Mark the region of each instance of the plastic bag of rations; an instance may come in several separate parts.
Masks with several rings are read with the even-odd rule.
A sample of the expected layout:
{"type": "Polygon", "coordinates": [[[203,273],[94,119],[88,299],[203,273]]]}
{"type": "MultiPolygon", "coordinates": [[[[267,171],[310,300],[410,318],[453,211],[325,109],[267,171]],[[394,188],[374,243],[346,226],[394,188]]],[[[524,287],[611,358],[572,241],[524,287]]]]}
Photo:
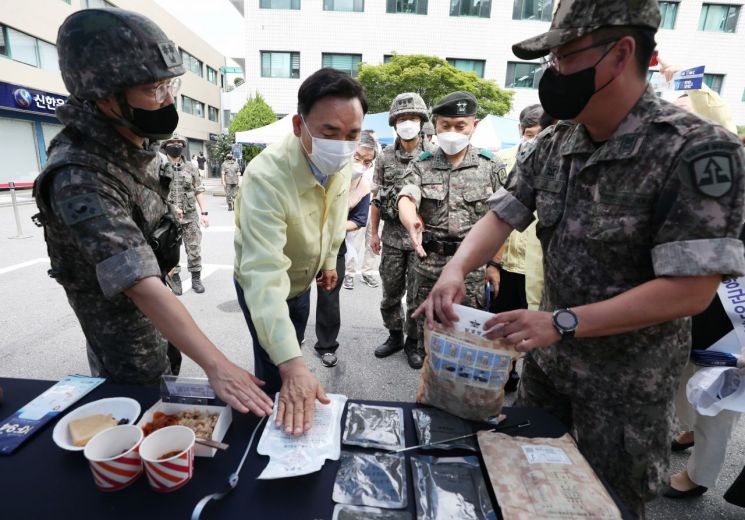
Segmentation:
{"type": "MultiPolygon", "coordinates": [[[[424,337],[426,356],[416,397],[418,403],[427,404],[441,409],[461,418],[478,421],[486,421],[499,415],[503,406],[504,398],[504,386],[508,379],[511,362],[518,354],[505,340],[489,340],[471,332],[448,329],[435,322],[433,330],[425,326],[424,337]]],[[[483,332],[480,328],[474,328],[474,332],[483,332]]]]}

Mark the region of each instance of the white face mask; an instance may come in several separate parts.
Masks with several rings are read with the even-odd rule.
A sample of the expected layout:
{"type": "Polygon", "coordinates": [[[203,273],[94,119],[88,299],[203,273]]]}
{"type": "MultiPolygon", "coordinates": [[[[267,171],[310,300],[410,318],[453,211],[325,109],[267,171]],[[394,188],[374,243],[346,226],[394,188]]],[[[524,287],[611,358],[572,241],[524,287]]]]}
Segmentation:
{"type": "Polygon", "coordinates": [[[367,169],[363,164],[359,163],[353,163],[352,166],[352,180],[355,180],[363,175],[367,170],[367,169]]]}
{"type": "Polygon", "coordinates": [[[328,176],[338,172],[348,165],[358,146],[360,140],[350,141],[338,140],[317,138],[311,134],[303,118],[301,117],[304,126],[312,139],[312,153],[308,153],[301,141],[301,145],[308,155],[309,158],[316,167],[323,175],[328,176]]]}
{"type": "Polygon", "coordinates": [[[438,133],[437,138],[438,144],[445,154],[450,155],[456,155],[466,147],[468,146],[470,140],[470,136],[457,132],[446,132],[442,133],[438,133]]]}
{"type": "Polygon", "coordinates": [[[408,120],[396,124],[395,128],[397,133],[401,139],[406,140],[410,140],[415,138],[419,133],[421,129],[421,125],[418,121],[408,120]]]}

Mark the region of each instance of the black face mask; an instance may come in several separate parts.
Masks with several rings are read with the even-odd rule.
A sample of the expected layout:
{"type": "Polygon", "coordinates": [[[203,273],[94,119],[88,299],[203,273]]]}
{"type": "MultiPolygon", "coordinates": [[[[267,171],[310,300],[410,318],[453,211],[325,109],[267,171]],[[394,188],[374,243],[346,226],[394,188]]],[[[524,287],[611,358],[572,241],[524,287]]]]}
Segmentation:
{"type": "Polygon", "coordinates": [[[138,135],[151,139],[159,140],[168,138],[172,135],[178,124],[179,118],[175,104],[171,104],[157,110],[148,110],[132,107],[132,118],[131,123],[136,128],[138,135]]]}
{"type": "Polygon", "coordinates": [[[571,74],[563,75],[550,68],[546,69],[539,83],[539,98],[544,110],[554,118],[562,120],[570,120],[576,118],[583,110],[595,94],[609,85],[615,78],[610,79],[605,85],[596,90],[595,85],[596,67],[607,55],[613,47],[612,45],[593,66],[571,74]]]}
{"type": "Polygon", "coordinates": [[[169,145],[165,147],[165,149],[168,156],[175,158],[182,156],[183,146],[179,145],[169,145]]]}

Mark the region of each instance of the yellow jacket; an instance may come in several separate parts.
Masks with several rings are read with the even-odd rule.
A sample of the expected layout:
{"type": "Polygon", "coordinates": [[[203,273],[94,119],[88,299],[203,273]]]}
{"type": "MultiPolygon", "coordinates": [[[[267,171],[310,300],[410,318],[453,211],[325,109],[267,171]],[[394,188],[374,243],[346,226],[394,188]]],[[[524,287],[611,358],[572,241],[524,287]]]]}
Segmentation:
{"type": "Polygon", "coordinates": [[[283,141],[268,147],[248,164],[235,206],[235,275],[244,292],[245,299],[260,342],[275,365],[302,355],[289,314],[286,300],[298,296],[308,289],[319,271],[335,269],[337,253],[345,236],[348,207],[348,195],[351,178],[351,165],[328,177],[325,188],[314,178],[298,138],[290,133],[283,141]]]}
{"type": "MultiPolygon", "coordinates": [[[[501,257],[501,262],[504,270],[514,273],[521,274],[525,274],[526,265],[525,260],[526,238],[524,234],[514,230],[508,237],[504,244],[504,250],[501,257]]],[[[517,146],[498,152],[497,156],[505,163],[506,167],[505,171],[509,173],[514,166],[519,146],[517,146]]],[[[503,185],[506,185],[507,179],[501,179],[503,185]]]]}

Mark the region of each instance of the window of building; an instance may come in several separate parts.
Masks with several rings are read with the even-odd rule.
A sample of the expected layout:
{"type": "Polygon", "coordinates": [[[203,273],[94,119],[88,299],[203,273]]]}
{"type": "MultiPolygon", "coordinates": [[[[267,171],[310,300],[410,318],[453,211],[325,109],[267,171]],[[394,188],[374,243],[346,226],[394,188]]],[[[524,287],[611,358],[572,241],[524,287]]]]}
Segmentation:
{"type": "Polygon", "coordinates": [[[104,8],[108,7],[110,8],[117,7],[110,2],[104,0],[85,0],[86,8],[104,8]]]}
{"type": "Polygon", "coordinates": [[[733,5],[711,4],[703,4],[700,16],[698,29],[701,31],[706,31],[735,33],[739,15],[740,6],[733,5]]]}
{"type": "Polygon", "coordinates": [[[216,107],[210,106],[208,106],[208,118],[209,120],[214,122],[218,122],[219,118],[219,111],[216,107]]]}
{"type": "Polygon", "coordinates": [[[394,56],[390,54],[386,54],[383,58],[383,62],[384,64],[389,63],[392,61],[393,57],[394,56]]]}
{"type": "Polygon", "coordinates": [[[180,49],[181,54],[184,67],[188,70],[201,77],[203,77],[203,63],[198,59],[183,49],[180,49]]]}
{"type": "Polygon", "coordinates": [[[427,15],[427,0],[386,0],[386,13],[393,13],[418,14],[427,15]]]}
{"type": "Polygon", "coordinates": [[[39,171],[38,152],[35,135],[35,128],[32,122],[0,117],[0,155],[3,159],[2,179],[15,181],[33,179],[37,176],[39,171]]]}
{"type": "Polygon", "coordinates": [[[677,1],[659,1],[659,7],[661,18],[660,28],[667,29],[674,29],[676,21],[679,4],[677,1]]]}
{"type": "Polygon", "coordinates": [[[38,50],[40,61],[40,67],[45,70],[59,72],[59,63],[57,50],[55,45],[46,42],[38,39],[38,50]]]}
{"type": "Polygon", "coordinates": [[[484,77],[485,60],[460,59],[458,58],[446,58],[447,62],[459,69],[464,71],[471,72],[475,72],[480,79],[484,77]]]}
{"type": "Polygon", "coordinates": [[[300,60],[298,52],[287,52],[261,51],[261,76],[275,78],[300,78],[300,60]]]}
{"type": "Polygon", "coordinates": [[[182,111],[185,113],[191,114],[198,117],[204,117],[204,103],[198,101],[194,99],[184,95],[182,95],[182,111]]]}
{"type": "Polygon", "coordinates": [[[703,82],[712,90],[720,94],[721,94],[721,89],[723,84],[724,76],[723,74],[704,74],[703,82]]]}
{"type": "Polygon", "coordinates": [[[364,12],[364,0],[324,0],[323,9],[327,11],[361,12],[364,12]]]}
{"type": "Polygon", "coordinates": [[[551,21],[553,10],[553,0],[514,0],[513,9],[513,19],[518,20],[526,20],[551,21]]]}
{"type": "Polygon", "coordinates": [[[506,79],[505,84],[505,88],[528,88],[537,89],[542,74],[541,65],[537,63],[508,62],[506,79]]]}
{"type": "Polygon", "coordinates": [[[358,54],[348,54],[322,53],[322,67],[330,67],[345,72],[351,76],[356,78],[358,71],[357,65],[361,62],[362,55],[358,54]]]}
{"type": "Polygon", "coordinates": [[[216,85],[218,84],[218,79],[217,70],[214,69],[209,66],[206,67],[207,71],[207,80],[212,83],[216,85]]]}
{"type": "Polygon", "coordinates": [[[35,67],[39,67],[39,60],[37,50],[36,38],[11,28],[7,28],[8,43],[10,48],[10,57],[17,61],[31,65],[35,67]]]}
{"type": "Polygon", "coordinates": [[[300,0],[260,0],[260,8],[265,9],[291,9],[300,10],[300,0]]]}
{"type": "Polygon", "coordinates": [[[450,16],[468,16],[490,18],[491,0],[451,0],[450,11],[450,16]]]}

